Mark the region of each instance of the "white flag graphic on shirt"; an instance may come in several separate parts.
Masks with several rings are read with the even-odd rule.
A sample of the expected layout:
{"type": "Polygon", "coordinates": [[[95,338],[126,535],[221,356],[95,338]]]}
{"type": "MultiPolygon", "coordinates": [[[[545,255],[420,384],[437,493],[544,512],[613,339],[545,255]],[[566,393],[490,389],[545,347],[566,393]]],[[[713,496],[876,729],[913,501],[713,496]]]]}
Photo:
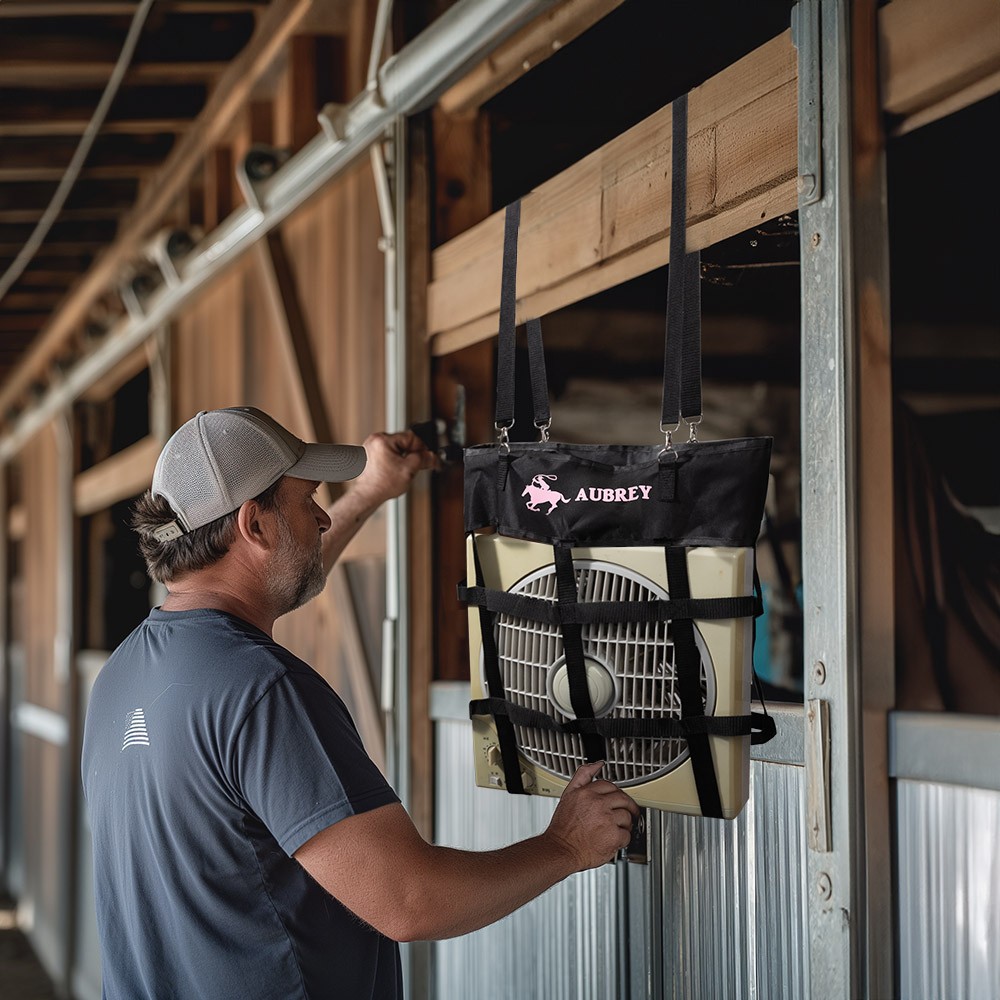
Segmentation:
{"type": "Polygon", "coordinates": [[[139,708],[130,713],[122,745],[122,751],[129,746],[149,746],[150,742],[143,709],[139,708]]]}

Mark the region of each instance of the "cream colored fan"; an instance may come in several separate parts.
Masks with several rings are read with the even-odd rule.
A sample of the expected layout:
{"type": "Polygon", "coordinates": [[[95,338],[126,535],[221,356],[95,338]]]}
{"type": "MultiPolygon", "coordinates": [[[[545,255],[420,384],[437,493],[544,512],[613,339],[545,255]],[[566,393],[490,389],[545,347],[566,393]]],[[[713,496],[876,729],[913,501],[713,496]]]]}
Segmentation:
{"type": "MultiPolygon", "coordinates": [[[[584,625],[583,639],[588,685],[596,717],[650,717],[681,716],[670,622],[584,625]]],[[[497,614],[496,634],[501,673],[509,701],[564,721],[574,718],[559,626],[497,614]]],[[[608,762],[602,775],[626,790],[639,804],[665,810],[702,815],[685,739],[607,739],[608,762]]],[[[669,599],[663,547],[574,547],[579,601],[619,602],[669,599]]],[[[702,683],[708,715],[739,716],[749,713],[752,645],[751,618],[695,622],[695,639],[702,659],[702,683]]],[[[492,534],[475,537],[486,588],[552,601],[558,596],[551,546],[492,534]]],[[[579,736],[515,725],[521,758],[523,784],[527,792],[558,797],[585,756],[579,736]]],[[[700,547],[687,550],[691,598],[730,597],[752,595],[753,549],[700,547]]],[[[734,818],[748,798],[750,737],[710,736],[710,743],[724,816],[734,818]]],[[[473,720],[476,783],[482,787],[504,788],[503,770],[494,719],[477,715],[473,720]]],[[[479,613],[469,606],[472,700],[489,697],[483,666],[479,613]]],[[[467,550],[469,580],[475,577],[471,538],[467,550]]]]}

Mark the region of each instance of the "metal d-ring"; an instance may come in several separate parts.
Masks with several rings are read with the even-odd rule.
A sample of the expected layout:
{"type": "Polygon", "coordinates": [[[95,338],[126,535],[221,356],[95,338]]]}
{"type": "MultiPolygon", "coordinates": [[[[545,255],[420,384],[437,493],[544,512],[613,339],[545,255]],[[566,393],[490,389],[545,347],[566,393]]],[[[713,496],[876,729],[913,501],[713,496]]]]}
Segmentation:
{"type": "Polygon", "coordinates": [[[549,429],[551,426],[551,419],[544,422],[535,422],[534,425],[540,434],[540,443],[544,443],[549,441],[549,429]]]}

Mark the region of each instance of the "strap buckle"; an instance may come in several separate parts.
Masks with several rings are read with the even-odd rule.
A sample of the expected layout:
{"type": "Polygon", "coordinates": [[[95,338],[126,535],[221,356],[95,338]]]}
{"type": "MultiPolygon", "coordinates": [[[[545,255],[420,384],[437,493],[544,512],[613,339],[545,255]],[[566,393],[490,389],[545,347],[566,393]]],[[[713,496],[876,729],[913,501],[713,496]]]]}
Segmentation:
{"type": "Polygon", "coordinates": [[[664,446],[658,454],[658,458],[662,459],[666,455],[670,453],[676,454],[673,439],[673,434],[680,428],[680,420],[672,427],[667,426],[662,420],[659,425],[660,432],[664,434],[665,438],[664,446]]]}
{"type": "Polygon", "coordinates": [[[689,419],[685,417],[681,419],[689,426],[689,436],[688,443],[693,444],[698,443],[697,427],[699,426],[703,418],[703,414],[698,414],[696,417],[689,419]]]}
{"type": "Polygon", "coordinates": [[[509,431],[514,425],[514,420],[511,420],[509,424],[502,424],[497,422],[493,425],[498,433],[498,446],[501,454],[506,455],[510,453],[509,431]]]}

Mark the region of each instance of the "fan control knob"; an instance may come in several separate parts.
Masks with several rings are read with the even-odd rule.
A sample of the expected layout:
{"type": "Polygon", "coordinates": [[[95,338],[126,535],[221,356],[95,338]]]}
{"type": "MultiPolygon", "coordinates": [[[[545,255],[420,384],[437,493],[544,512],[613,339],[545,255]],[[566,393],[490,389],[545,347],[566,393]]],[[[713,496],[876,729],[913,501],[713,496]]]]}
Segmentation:
{"type": "Polygon", "coordinates": [[[499,746],[496,744],[491,744],[486,749],[485,754],[487,762],[491,767],[497,767],[501,766],[502,760],[502,755],[499,746]]]}

